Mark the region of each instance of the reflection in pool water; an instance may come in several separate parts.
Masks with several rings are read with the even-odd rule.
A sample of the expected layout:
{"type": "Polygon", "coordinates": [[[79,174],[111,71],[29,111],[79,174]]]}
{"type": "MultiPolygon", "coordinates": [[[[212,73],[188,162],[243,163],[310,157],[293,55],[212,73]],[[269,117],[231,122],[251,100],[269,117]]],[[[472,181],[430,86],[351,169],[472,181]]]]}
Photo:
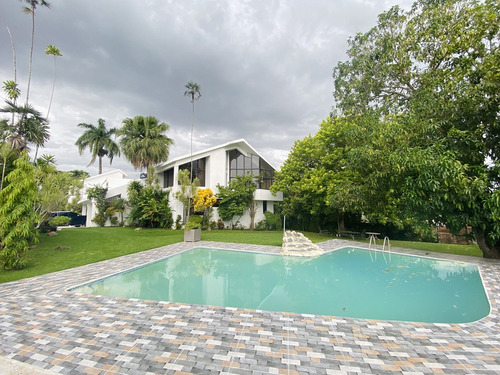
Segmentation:
{"type": "Polygon", "coordinates": [[[454,262],[353,248],[345,248],[310,259],[255,253],[208,249],[194,249],[136,269],[107,278],[72,290],[83,293],[131,298],[278,311],[373,319],[445,323],[459,323],[475,321],[488,315],[490,309],[477,266],[465,263],[454,262]]]}

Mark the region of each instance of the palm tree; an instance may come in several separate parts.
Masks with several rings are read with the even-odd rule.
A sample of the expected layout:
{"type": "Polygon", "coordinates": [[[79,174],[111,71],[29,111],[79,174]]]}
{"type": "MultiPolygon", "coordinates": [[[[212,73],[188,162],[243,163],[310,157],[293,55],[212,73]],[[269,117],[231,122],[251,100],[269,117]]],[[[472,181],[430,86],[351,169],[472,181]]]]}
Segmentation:
{"type": "Polygon", "coordinates": [[[195,114],[194,106],[194,102],[200,98],[201,97],[200,88],[199,84],[196,83],[192,81],[190,81],[185,85],[186,91],[184,92],[184,96],[188,96],[191,97],[192,109],[192,116],[191,139],[191,161],[190,178],[192,181],[193,177],[193,165],[192,161],[193,147],[193,142],[194,120],[194,112],[195,114]]]}
{"type": "Polygon", "coordinates": [[[123,122],[123,126],[118,132],[120,139],[120,144],[123,154],[131,163],[136,170],[146,168],[149,174],[151,166],[167,160],[169,155],[169,147],[173,144],[173,140],[164,134],[169,130],[169,125],[165,123],[160,123],[159,120],[152,116],[136,116],[132,119],[127,117],[123,122]]]}
{"type": "MultiPolygon", "coordinates": [[[[54,93],[56,80],[56,57],[58,57],[62,56],[59,49],[56,47],[52,45],[48,45],[45,50],[45,54],[49,55],[53,55],[54,59],[54,76],[51,93],[46,118],[48,119],[50,111],[54,93]]],[[[34,158],[33,157],[34,162],[37,162],[37,158],[39,146],[37,145],[35,153],[34,158]]]]}
{"type": "Polygon", "coordinates": [[[56,57],[60,57],[63,55],[59,52],[61,51],[56,47],[52,45],[47,45],[45,52],[45,54],[49,55],[53,55],[54,59],[54,76],[51,94],[48,108],[47,113],[47,119],[49,116],[50,110],[54,92],[56,80],[56,57]]]}
{"type": "Polygon", "coordinates": [[[28,79],[26,97],[26,106],[29,102],[29,94],[31,78],[32,68],[32,61],[34,44],[35,24],[35,11],[38,5],[43,6],[50,8],[50,2],[43,0],[23,0],[28,4],[23,9],[24,12],[31,15],[32,21],[31,45],[30,50],[29,62],[28,75],[28,79]]]}
{"type": "MultiPolygon", "coordinates": [[[[192,158],[193,152],[193,144],[194,122],[194,115],[195,111],[194,102],[201,97],[200,89],[200,85],[190,80],[185,86],[186,90],[183,95],[191,97],[192,109],[192,121],[190,145],[190,181],[193,182],[193,162],[192,158]]],[[[188,202],[187,213],[187,217],[189,221],[191,200],[190,198],[188,202]]]]}
{"type": "Polygon", "coordinates": [[[87,129],[85,131],[78,139],[75,143],[78,147],[80,155],[82,154],[85,148],[88,148],[92,154],[92,158],[88,165],[89,166],[93,164],[97,157],[99,160],[99,174],[102,174],[102,158],[105,156],[109,156],[111,165],[114,155],[120,155],[120,150],[118,144],[111,139],[112,134],[116,136],[117,132],[117,128],[106,129],[104,119],[99,118],[97,127],[91,124],[83,123],[78,124],[78,126],[87,129]]]}
{"type": "Polygon", "coordinates": [[[0,112],[10,113],[18,118],[17,122],[12,122],[7,139],[12,147],[13,148],[19,151],[29,149],[28,144],[31,143],[37,146],[43,146],[50,136],[46,119],[42,117],[41,113],[32,106],[26,104],[22,106],[16,105],[14,101],[6,100],[6,106],[0,109],[0,112]]]}

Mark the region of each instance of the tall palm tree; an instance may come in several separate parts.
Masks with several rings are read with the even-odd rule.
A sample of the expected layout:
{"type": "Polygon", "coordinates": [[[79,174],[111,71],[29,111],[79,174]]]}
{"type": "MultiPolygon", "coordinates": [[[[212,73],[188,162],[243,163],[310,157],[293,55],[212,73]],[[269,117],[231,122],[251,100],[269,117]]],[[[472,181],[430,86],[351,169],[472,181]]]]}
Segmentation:
{"type": "Polygon", "coordinates": [[[49,116],[50,111],[54,93],[56,80],[56,59],[57,57],[61,57],[62,55],[59,49],[56,47],[52,45],[47,45],[46,49],[45,50],[45,54],[50,55],[52,55],[54,59],[54,75],[52,87],[51,94],[46,117],[48,118],[49,116]]]}
{"type": "Polygon", "coordinates": [[[170,129],[169,125],[160,121],[152,116],[136,116],[133,118],[126,118],[123,122],[123,126],[117,134],[121,137],[119,142],[124,155],[131,163],[135,169],[146,168],[149,173],[152,166],[168,159],[170,146],[173,144],[173,140],[164,134],[170,129]]]}
{"type": "Polygon", "coordinates": [[[43,0],[24,0],[25,3],[27,3],[27,6],[23,7],[23,11],[28,14],[31,15],[32,21],[31,43],[29,59],[28,77],[26,97],[26,106],[29,102],[29,95],[31,78],[32,68],[32,63],[34,43],[35,27],[35,11],[38,5],[43,6],[50,8],[50,2],[43,0]]]}
{"type": "Polygon", "coordinates": [[[193,143],[194,121],[194,117],[195,109],[194,102],[198,100],[201,96],[199,84],[198,84],[190,80],[185,86],[186,90],[183,95],[191,97],[192,109],[192,116],[191,139],[191,158],[190,163],[191,161],[190,178],[192,182],[193,176],[193,163],[192,159],[193,149],[193,143]]]}
{"type": "MultiPolygon", "coordinates": [[[[49,55],[53,55],[54,59],[54,75],[52,87],[51,94],[48,107],[47,112],[46,118],[48,119],[50,112],[52,102],[55,88],[56,78],[56,57],[58,57],[62,56],[59,49],[56,47],[52,45],[47,45],[45,52],[45,54],[49,55]]],[[[38,159],[37,157],[38,153],[39,146],[37,145],[34,156],[33,161],[36,163],[38,159]]]]}
{"type": "Polygon", "coordinates": [[[102,174],[102,158],[105,156],[109,156],[111,165],[114,155],[120,155],[120,150],[118,144],[110,138],[118,133],[116,128],[106,129],[105,122],[103,119],[99,118],[97,127],[91,124],[83,123],[78,124],[78,126],[87,129],[85,131],[78,139],[75,143],[78,147],[80,155],[82,154],[85,148],[89,149],[92,155],[92,158],[88,165],[89,166],[93,164],[97,157],[99,160],[99,174],[102,174]]]}

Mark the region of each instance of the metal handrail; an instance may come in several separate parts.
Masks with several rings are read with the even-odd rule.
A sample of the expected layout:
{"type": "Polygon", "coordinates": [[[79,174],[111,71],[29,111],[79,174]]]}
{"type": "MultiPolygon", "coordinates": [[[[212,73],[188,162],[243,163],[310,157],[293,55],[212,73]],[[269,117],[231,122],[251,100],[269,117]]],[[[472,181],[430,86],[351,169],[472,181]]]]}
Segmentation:
{"type": "Polygon", "coordinates": [[[390,246],[391,248],[389,237],[387,236],[385,236],[383,244],[382,251],[385,251],[386,242],[387,240],[388,248],[389,253],[390,251],[390,246]]]}

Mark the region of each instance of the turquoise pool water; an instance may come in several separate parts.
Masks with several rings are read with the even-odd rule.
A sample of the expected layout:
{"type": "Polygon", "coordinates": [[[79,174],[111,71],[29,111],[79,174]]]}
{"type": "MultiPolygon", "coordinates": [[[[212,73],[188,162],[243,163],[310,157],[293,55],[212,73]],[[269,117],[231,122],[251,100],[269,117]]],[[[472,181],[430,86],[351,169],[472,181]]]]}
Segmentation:
{"type": "Polygon", "coordinates": [[[461,323],[474,321],[489,315],[490,307],[477,266],[466,263],[454,262],[354,248],[345,248],[310,259],[237,251],[206,249],[199,248],[182,253],[151,264],[72,289],[79,293],[131,298],[265,310],[372,319],[443,323],[461,323]]]}

